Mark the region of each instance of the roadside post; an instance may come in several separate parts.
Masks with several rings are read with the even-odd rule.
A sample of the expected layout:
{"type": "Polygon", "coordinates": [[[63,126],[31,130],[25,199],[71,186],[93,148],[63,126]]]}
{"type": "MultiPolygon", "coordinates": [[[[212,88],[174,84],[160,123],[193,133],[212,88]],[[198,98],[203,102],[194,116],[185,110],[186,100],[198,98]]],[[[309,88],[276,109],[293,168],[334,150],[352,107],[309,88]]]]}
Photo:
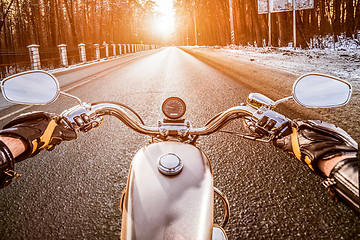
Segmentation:
{"type": "Polygon", "coordinates": [[[292,0],[292,5],[293,21],[293,44],[295,50],[296,48],[296,36],[297,38],[296,31],[296,9],[295,0],[292,0]]]}
{"type": "Polygon", "coordinates": [[[104,42],[103,45],[105,46],[106,58],[109,58],[109,49],[108,44],[104,42]]]}
{"type": "Polygon", "coordinates": [[[26,47],[29,49],[30,60],[31,62],[31,66],[33,70],[39,70],[41,69],[41,65],[39,53],[39,49],[40,45],[33,44],[26,47]]]}
{"type": "Polygon", "coordinates": [[[111,44],[113,49],[113,55],[115,58],[116,54],[116,45],[115,44],[111,44]]]}
{"type": "Polygon", "coordinates": [[[123,54],[122,53],[122,49],[121,44],[117,44],[119,49],[119,55],[123,54]]]}
{"type": "Polygon", "coordinates": [[[100,59],[100,45],[98,44],[94,44],[95,50],[96,60],[99,61],[100,59]]]}
{"type": "Polygon", "coordinates": [[[79,45],[78,43],[79,52],[80,60],[82,63],[86,63],[87,59],[86,61],[86,55],[85,44],[81,43],[79,45]]]}
{"type": "Polygon", "coordinates": [[[231,45],[235,45],[235,37],[234,24],[233,11],[233,7],[232,0],[229,0],[229,8],[230,12],[229,13],[230,17],[229,21],[230,20],[231,36],[231,45]]]}
{"type": "Polygon", "coordinates": [[[68,67],[67,49],[67,45],[65,44],[60,44],[59,46],[58,44],[60,58],[60,62],[63,67],[68,67]]]}

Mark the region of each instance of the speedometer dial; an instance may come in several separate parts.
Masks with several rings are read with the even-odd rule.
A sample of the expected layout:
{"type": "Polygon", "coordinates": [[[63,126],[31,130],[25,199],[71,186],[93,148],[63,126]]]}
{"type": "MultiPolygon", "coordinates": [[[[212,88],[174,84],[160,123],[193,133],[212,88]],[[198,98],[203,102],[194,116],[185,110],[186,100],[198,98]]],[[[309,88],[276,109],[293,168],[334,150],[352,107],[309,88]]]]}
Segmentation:
{"type": "Polygon", "coordinates": [[[164,115],[168,118],[172,119],[176,119],[180,118],[184,115],[186,111],[186,107],[185,102],[181,99],[177,97],[171,97],[167,99],[166,99],[162,105],[162,110],[164,115]]]}

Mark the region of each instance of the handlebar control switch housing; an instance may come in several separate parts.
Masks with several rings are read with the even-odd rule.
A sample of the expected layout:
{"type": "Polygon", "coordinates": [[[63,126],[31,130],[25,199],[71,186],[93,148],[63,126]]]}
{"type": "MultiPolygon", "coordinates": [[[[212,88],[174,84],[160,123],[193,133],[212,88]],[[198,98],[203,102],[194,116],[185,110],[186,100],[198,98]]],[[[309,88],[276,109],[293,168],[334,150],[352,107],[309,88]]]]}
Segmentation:
{"type": "Polygon", "coordinates": [[[79,105],[74,107],[63,112],[61,115],[64,119],[68,126],[78,132],[79,131],[86,132],[92,129],[96,128],[100,126],[104,120],[104,118],[102,117],[97,116],[95,113],[90,110],[86,109],[79,105]]]}
{"type": "Polygon", "coordinates": [[[290,131],[290,120],[283,115],[280,114],[274,111],[270,110],[266,107],[260,107],[253,115],[252,120],[255,124],[254,123],[255,128],[255,132],[261,136],[267,136],[273,138],[279,136],[288,134],[287,133],[287,131],[290,131]]]}
{"type": "Polygon", "coordinates": [[[275,102],[266,96],[259,93],[250,93],[248,97],[246,102],[247,106],[249,106],[256,109],[260,109],[261,107],[265,107],[269,109],[272,109],[275,104],[275,102]]]}

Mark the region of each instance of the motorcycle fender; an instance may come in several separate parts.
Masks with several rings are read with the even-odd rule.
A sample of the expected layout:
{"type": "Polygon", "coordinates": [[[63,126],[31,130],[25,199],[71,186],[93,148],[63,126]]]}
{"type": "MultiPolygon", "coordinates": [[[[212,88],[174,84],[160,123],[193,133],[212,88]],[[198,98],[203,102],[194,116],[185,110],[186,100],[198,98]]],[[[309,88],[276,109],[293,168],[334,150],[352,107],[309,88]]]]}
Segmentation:
{"type": "Polygon", "coordinates": [[[152,144],[141,149],[135,156],[132,162],[124,198],[123,203],[121,239],[187,239],[211,239],[213,227],[213,176],[211,164],[205,154],[193,145],[175,142],[161,142],[152,144]],[[179,174],[172,176],[163,175],[157,168],[158,160],[161,156],[169,153],[177,155],[183,162],[183,169],[179,174]]]}

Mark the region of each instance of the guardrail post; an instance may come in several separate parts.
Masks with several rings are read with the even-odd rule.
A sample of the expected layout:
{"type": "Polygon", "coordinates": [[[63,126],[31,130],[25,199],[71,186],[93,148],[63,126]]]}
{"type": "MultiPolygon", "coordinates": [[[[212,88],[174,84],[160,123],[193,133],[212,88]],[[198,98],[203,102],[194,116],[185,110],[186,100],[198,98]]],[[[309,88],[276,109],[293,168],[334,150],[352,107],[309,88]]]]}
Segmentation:
{"type": "Polygon", "coordinates": [[[98,44],[94,44],[95,50],[95,52],[96,60],[100,60],[100,45],[98,44]]]}
{"type": "Polygon", "coordinates": [[[119,56],[120,54],[121,56],[122,52],[121,44],[117,44],[119,49],[119,56]]]}
{"type": "Polygon", "coordinates": [[[123,54],[126,54],[127,53],[126,48],[126,44],[122,44],[123,50],[123,54]]]}
{"type": "Polygon", "coordinates": [[[130,44],[127,44],[127,52],[130,53],[131,53],[130,46],[130,44]]]}
{"type": "Polygon", "coordinates": [[[134,53],[135,52],[135,48],[134,44],[131,44],[131,50],[132,48],[131,52],[134,53]]]}
{"type": "Polygon", "coordinates": [[[60,44],[59,46],[58,44],[60,58],[60,62],[63,67],[68,67],[67,48],[66,50],[67,45],[65,44],[60,44]]]}
{"type": "Polygon", "coordinates": [[[87,59],[86,58],[86,53],[85,44],[81,43],[79,45],[78,43],[79,52],[80,60],[82,63],[86,63],[87,59]]]}
{"type": "Polygon", "coordinates": [[[116,45],[115,44],[111,44],[113,48],[113,56],[116,56],[116,45]]]}
{"type": "Polygon", "coordinates": [[[108,44],[104,42],[103,44],[105,47],[106,54],[106,58],[109,58],[109,51],[108,44]]]}
{"type": "Polygon", "coordinates": [[[30,59],[32,68],[34,70],[39,70],[41,69],[41,65],[39,53],[39,47],[41,46],[37,45],[33,44],[34,45],[30,45],[26,47],[29,48],[30,59]]]}

